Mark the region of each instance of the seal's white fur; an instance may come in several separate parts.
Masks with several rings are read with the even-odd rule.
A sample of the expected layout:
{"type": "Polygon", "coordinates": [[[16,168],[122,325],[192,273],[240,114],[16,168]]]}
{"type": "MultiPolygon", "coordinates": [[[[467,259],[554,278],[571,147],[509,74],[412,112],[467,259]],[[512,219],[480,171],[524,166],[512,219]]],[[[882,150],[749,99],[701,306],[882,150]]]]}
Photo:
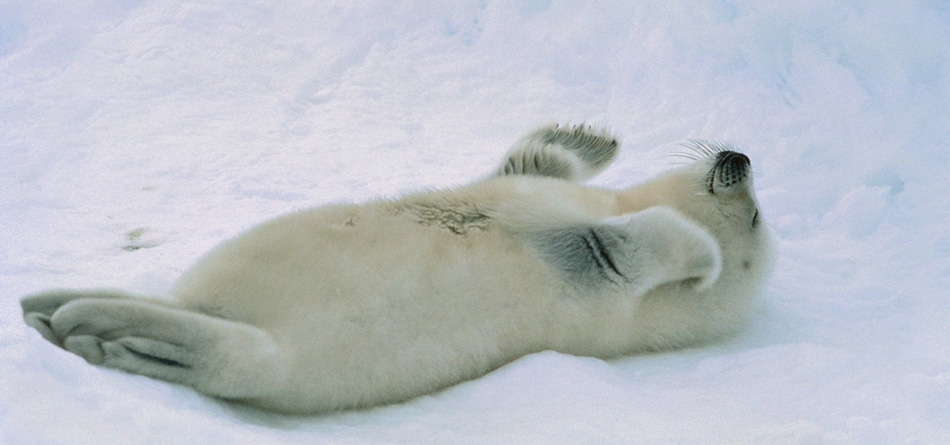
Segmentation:
{"type": "Polygon", "coordinates": [[[570,181],[597,172],[613,159],[618,144],[606,134],[582,128],[543,127],[520,141],[493,177],[467,186],[354,205],[334,205],[290,214],[257,227],[215,249],[187,272],[174,289],[175,303],[126,296],[114,291],[55,291],[23,298],[25,320],[51,341],[95,363],[192,386],[208,394],[284,412],[314,412],[400,401],[478,376],[520,356],[547,349],[578,355],[602,357],[695,344],[733,332],[742,322],[769,267],[768,237],[760,223],[746,157],[721,149],[701,155],[693,163],[641,185],[620,192],[588,187],[570,181]]]}

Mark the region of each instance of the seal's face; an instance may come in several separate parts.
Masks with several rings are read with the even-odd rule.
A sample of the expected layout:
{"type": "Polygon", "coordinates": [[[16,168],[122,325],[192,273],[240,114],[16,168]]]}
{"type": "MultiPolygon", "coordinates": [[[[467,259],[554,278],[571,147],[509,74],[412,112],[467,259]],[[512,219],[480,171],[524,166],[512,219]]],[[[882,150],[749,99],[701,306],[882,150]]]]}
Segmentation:
{"type": "Polygon", "coordinates": [[[694,142],[687,146],[693,151],[686,156],[691,159],[691,163],[660,177],[645,191],[652,195],[653,205],[668,205],[707,229],[719,243],[723,256],[723,274],[720,279],[740,278],[748,280],[749,274],[765,276],[771,264],[770,238],[762,219],[754,188],[751,162],[749,157],[726,145],[702,142],[694,142]]]}
{"type": "Polygon", "coordinates": [[[705,181],[707,193],[716,199],[722,206],[731,210],[740,221],[745,220],[751,229],[757,229],[759,222],[759,212],[752,183],[751,162],[747,156],[741,153],[729,150],[723,150],[708,158],[711,164],[705,181]]]}
{"type": "Polygon", "coordinates": [[[703,145],[705,156],[695,162],[693,174],[703,174],[702,183],[693,186],[701,189],[692,194],[694,199],[682,209],[705,225],[720,242],[724,263],[723,278],[728,280],[730,276],[754,274],[765,275],[771,264],[768,233],[761,223],[760,210],[753,184],[751,162],[749,157],[729,147],[720,145],[703,145]],[[693,212],[688,211],[690,207],[696,208],[693,212]]]}

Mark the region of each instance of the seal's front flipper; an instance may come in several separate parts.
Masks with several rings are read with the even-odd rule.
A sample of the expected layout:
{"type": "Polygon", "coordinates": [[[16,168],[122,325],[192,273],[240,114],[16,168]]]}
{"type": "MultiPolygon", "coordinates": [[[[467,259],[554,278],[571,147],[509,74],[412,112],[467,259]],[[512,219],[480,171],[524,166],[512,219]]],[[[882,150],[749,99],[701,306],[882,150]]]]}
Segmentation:
{"type": "Polygon", "coordinates": [[[713,237],[704,229],[667,207],[654,207],[640,212],[606,219],[599,224],[571,226],[538,231],[528,235],[531,242],[555,268],[563,273],[565,279],[580,286],[595,286],[613,285],[625,288],[628,294],[638,297],[659,286],[668,283],[681,283],[701,289],[710,286],[718,279],[722,266],[720,247],[713,237]]]}
{"type": "Polygon", "coordinates": [[[595,130],[588,126],[581,125],[572,127],[553,125],[549,125],[536,130],[521,139],[512,146],[502,164],[496,172],[494,176],[519,175],[529,175],[559,178],[574,181],[583,181],[592,177],[607,167],[614,159],[619,150],[619,142],[605,130],[595,130]]]}
{"type": "Polygon", "coordinates": [[[132,299],[78,299],[65,304],[53,313],[49,323],[51,334],[68,350],[95,364],[193,387],[205,393],[229,399],[247,399],[271,393],[284,376],[280,349],[270,335],[256,327],[147,301],[132,299]]]}

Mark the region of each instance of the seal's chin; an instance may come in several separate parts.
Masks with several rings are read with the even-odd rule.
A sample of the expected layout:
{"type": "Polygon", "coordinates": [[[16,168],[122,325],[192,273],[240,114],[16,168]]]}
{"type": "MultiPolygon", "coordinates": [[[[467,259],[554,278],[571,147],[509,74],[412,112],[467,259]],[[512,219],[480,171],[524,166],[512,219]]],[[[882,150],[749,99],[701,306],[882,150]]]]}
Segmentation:
{"type": "Polygon", "coordinates": [[[718,191],[725,189],[727,190],[745,181],[749,175],[751,163],[750,159],[745,155],[741,153],[733,151],[722,151],[717,153],[712,167],[707,177],[707,189],[710,194],[714,194],[718,191]]]}

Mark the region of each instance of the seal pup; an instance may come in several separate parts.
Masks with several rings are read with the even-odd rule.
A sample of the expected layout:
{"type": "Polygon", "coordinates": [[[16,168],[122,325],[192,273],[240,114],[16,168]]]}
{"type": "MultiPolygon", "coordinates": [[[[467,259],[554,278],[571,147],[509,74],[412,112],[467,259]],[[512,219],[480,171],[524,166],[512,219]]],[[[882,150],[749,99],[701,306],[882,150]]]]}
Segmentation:
{"type": "Polygon", "coordinates": [[[25,322],[53,343],[95,364],[185,385],[212,396],[284,413],[315,413],[404,401],[484,374],[523,355],[545,350],[600,358],[700,344],[735,332],[743,323],[768,272],[772,253],[753,190],[750,159],[726,146],[695,142],[690,163],[632,188],[614,191],[579,184],[611,164],[620,146],[607,132],[585,127],[551,126],[540,128],[517,141],[493,175],[469,185],[356,204],[337,204],[296,212],[262,224],[215,248],[182,276],[167,299],[139,297],[115,290],[53,290],[21,299],[25,322]]]}

